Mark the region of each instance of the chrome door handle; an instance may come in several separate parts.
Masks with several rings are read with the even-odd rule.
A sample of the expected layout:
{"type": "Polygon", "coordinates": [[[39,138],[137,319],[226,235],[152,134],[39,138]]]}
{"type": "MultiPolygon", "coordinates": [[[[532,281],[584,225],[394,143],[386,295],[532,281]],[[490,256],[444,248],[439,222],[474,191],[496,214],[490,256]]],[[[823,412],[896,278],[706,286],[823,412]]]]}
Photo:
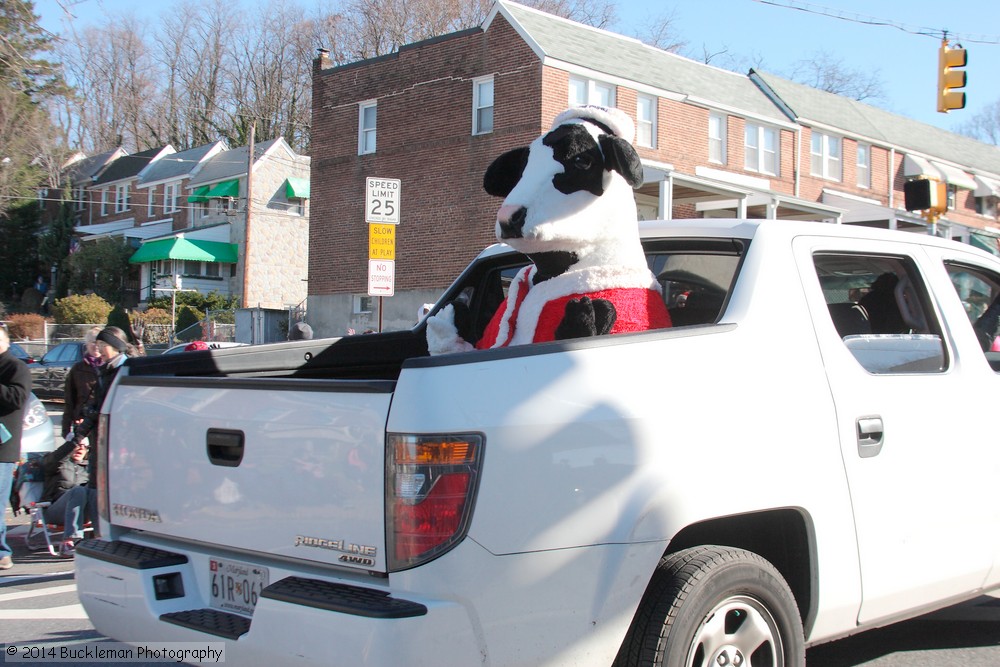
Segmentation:
{"type": "Polygon", "coordinates": [[[884,441],[884,428],[882,418],[874,415],[869,417],[862,417],[857,419],[857,433],[858,453],[861,458],[866,458],[873,457],[879,454],[884,441]]]}

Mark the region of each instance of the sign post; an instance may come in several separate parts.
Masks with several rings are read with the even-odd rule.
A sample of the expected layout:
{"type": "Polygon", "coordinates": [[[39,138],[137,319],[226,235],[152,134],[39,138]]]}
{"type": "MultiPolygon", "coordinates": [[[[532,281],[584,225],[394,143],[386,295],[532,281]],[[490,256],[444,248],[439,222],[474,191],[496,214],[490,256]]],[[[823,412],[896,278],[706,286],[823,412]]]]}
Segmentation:
{"type": "Polygon", "coordinates": [[[379,333],[383,327],[383,297],[394,295],[396,225],[400,224],[400,202],[401,180],[366,176],[366,191],[365,220],[369,225],[369,259],[368,296],[379,296],[379,333]]]}

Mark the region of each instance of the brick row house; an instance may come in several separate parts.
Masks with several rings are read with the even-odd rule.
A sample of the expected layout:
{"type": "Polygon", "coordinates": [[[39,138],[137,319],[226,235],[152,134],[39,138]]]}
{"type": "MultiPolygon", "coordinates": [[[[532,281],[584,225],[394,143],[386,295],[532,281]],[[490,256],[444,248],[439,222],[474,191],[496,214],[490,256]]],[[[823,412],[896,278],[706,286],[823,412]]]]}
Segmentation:
{"type": "Polygon", "coordinates": [[[308,318],[319,334],[332,336],[379,322],[379,301],[368,296],[368,229],[364,211],[366,177],[399,179],[401,217],[396,233],[395,294],[381,301],[383,329],[411,327],[420,304],[435,300],[479,250],[493,241],[493,220],[500,201],[482,192],[482,177],[489,163],[501,153],[534,140],[567,106],[589,103],[617,106],[631,115],[637,126],[636,145],[644,166],[644,184],[635,192],[639,217],[672,219],[718,217],[778,218],[893,228],[954,238],[998,252],[996,203],[1000,190],[1000,149],[844,98],[800,85],[763,72],[737,74],[671,54],[629,38],[499,0],[480,27],[405,46],[393,54],[336,67],[321,53],[313,69],[312,190],[320,221],[310,227],[308,318]],[[904,209],[903,183],[924,174],[948,182],[951,209],[934,223],[904,209]]]}
{"type": "MultiPolygon", "coordinates": [[[[256,144],[251,168],[248,147],[230,149],[221,141],[178,152],[169,145],[129,155],[120,149],[89,158],[80,157],[64,170],[74,214],[75,244],[93,242],[103,238],[123,238],[135,248],[126,288],[126,306],[136,306],[176,288],[240,297],[242,306],[277,310],[300,306],[306,298],[306,258],[308,254],[309,198],[309,157],[297,154],[282,138],[256,144]],[[254,204],[247,207],[249,185],[254,204]]],[[[55,216],[61,202],[51,198],[43,213],[43,223],[55,216]]]]}

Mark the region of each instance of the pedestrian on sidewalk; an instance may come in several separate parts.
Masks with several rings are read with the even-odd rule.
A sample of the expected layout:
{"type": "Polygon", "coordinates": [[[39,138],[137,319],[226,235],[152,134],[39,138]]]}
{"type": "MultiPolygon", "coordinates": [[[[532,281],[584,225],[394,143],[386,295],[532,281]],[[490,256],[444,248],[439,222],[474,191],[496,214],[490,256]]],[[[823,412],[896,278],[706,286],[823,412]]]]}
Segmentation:
{"type": "Polygon", "coordinates": [[[23,412],[31,390],[31,375],[27,366],[19,359],[9,352],[10,344],[9,334],[5,326],[0,326],[0,570],[6,570],[13,567],[12,552],[6,540],[6,507],[11,493],[14,473],[20,459],[23,412]]]}

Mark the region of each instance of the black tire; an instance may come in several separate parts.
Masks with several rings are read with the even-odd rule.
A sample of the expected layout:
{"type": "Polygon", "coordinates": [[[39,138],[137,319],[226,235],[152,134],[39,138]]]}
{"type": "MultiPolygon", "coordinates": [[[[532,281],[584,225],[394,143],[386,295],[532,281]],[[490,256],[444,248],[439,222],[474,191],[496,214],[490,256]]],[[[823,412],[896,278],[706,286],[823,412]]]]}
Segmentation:
{"type": "Polygon", "coordinates": [[[671,554],[661,560],[648,587],[615,662],[615,667],[805,667],[805,654],[802,624],[794,597],[786,582],[773,565],[756,554],[741,549],[718,546],[701,546],[671,554]]]}

